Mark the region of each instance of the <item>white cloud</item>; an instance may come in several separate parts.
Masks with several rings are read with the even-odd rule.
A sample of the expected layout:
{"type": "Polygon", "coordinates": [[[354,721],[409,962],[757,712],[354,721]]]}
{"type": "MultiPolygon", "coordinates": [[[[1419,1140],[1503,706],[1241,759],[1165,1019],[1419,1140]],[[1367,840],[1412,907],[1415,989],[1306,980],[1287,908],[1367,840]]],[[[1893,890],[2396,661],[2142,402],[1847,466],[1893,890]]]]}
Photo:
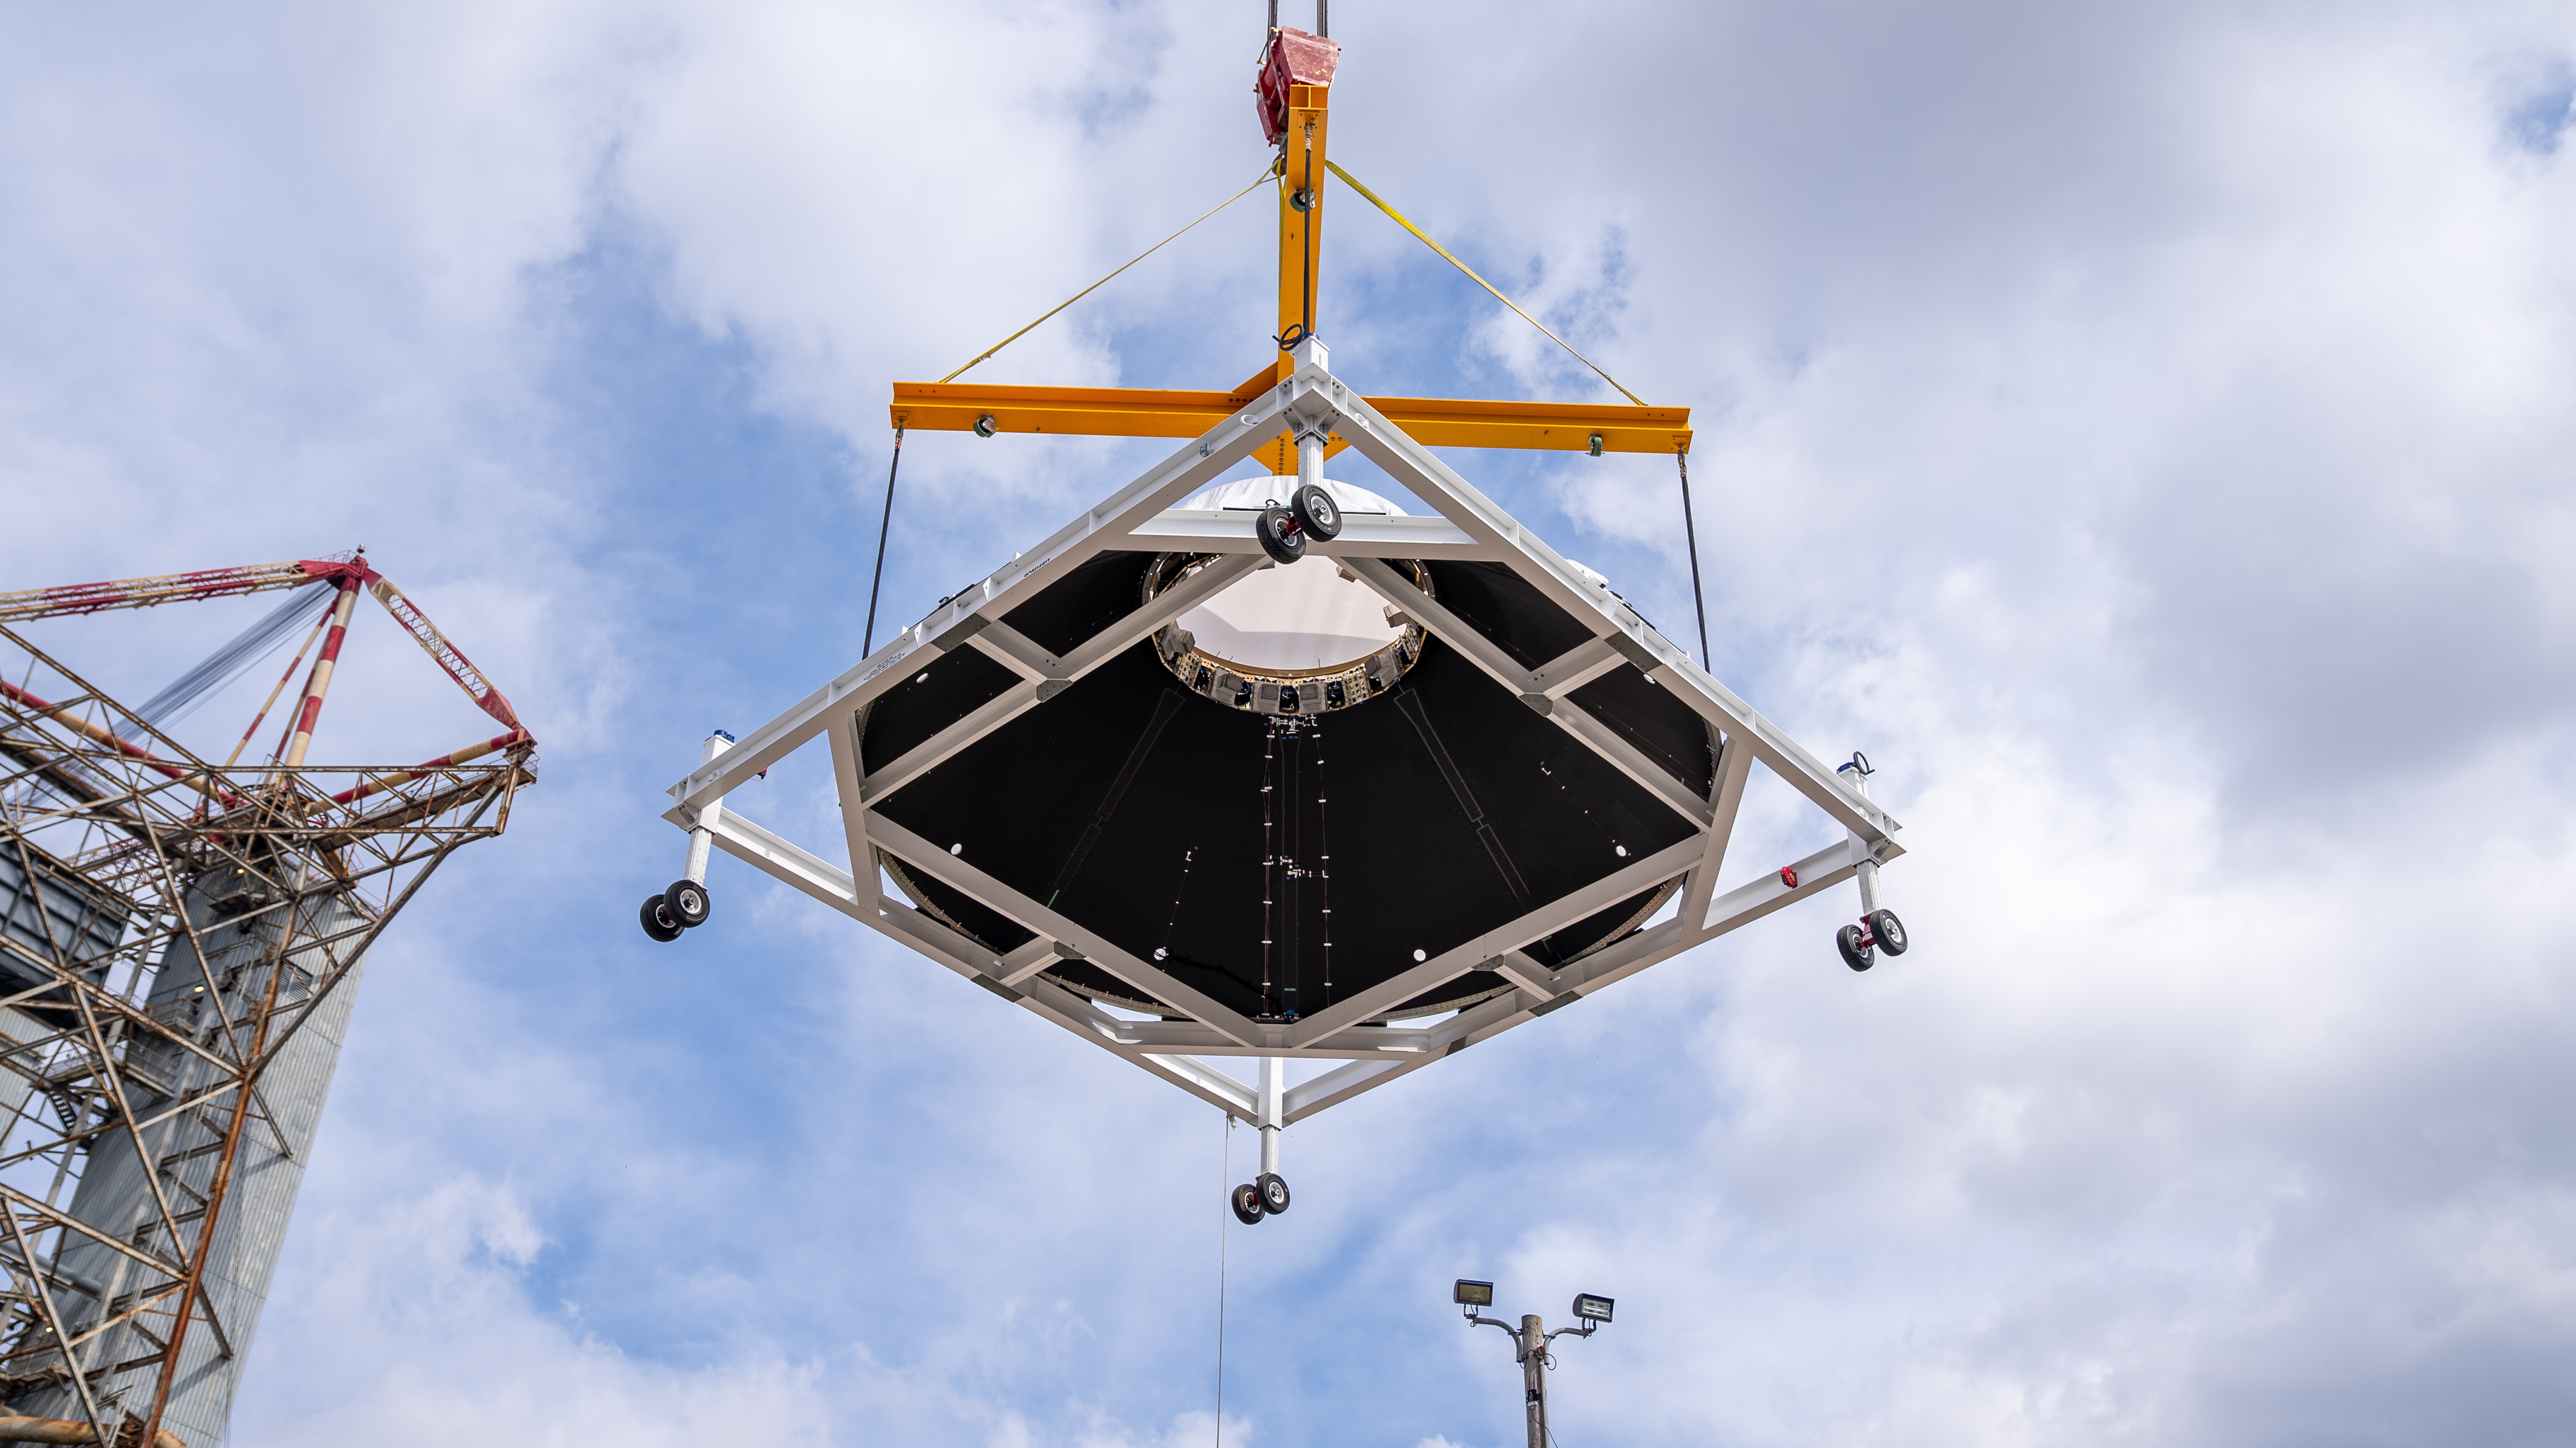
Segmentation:
{"type": "MultiPolygon", "coordinates": [[[[2557,1365],[2576,1336],[2564,1099],[2576,618],[2570,158],[2541,140],[2576,37],[2560,7],[1686,8],[1344,7],[1335,153],[1652,401],[1690,401],[1717,670],[1822,754],[1866,746],[1914,852],[1887,877],[1918,946],[1865,978],[1833,961],[1823,910],[1796,911],[1293,1132],[1294,1215],[1229,1239],[1228,1441],[1515,1442],[1516,1373],[1495,1334],[1452,1327],[1441,1274],[1494,1276],[1516,1312],[1610,1291],[1621,1321],[1560,1351],[1558,1422],[1566,1442],[2544,1442],[2569,1410],[2557,1365]]],[[[658,954],[627,921],[677,859],[651,799],[711,720],[744,725],[855,657],[890,378],[939,375],[1250,178],[1249,15],[1201,8],[686,6],[121,21],[68,12],[21,21],[0,65],[2,568],[24,584],[265,558],[364,541],[537,720],[550,763],[504,841],[467,852],[382,952],[245,1398],[243,1441],[773,1438],[1192,1446],[1212,1438],[1217,1125],[1140,1076],[741,872],[718,879],[723,925],[658,954]]],[[[1231,384],[1269,344],[1260,216],[1251,201],[986,365],[995,379],[1231,384]]],[[[1598,394],[1587,373],[1453,284],[1417,244],[1346,198],[1329,223],[1335,361],[1373,386],[1598,394]]],[[[1144,451],[927,439],[909,451],[891,618],[1046,532],[1144,451]]],[[[1615,579],[1676,637],[1691,631],[1669,470],[1623,459],[1474,463],[1514,509],[1615,579]]],[[[472,732],[436,676],[392,646],[351,666],[346,739],[416,758],[472,732]]],[[[237,625],[161,612],[48,633],[150,686],[237,625]]],[[[1736,873],[1815,847],[1778,798],[1752,801],[1736,873]]],[[[827,841],[828,786],[789,765],[761,807],[827,841]]]]}
{"type": "Polygon", "coordinates": [[[504,1185],[457,1177],[387,1214],[362,1221],[331,1210],[307,1211],[297,1225],[297,1242],[325,1267],[306,1274],[308,1294],[297,1313],[272,1315],[260,1345],[263,1360],[305,1382],[295,1411],[238,1414],[232,1437],[245,1441],[328,1444],[356,1441],[396,1445],[473,1441],[691,1443],[741,1435],[826,1443],[831,1438],[815,1367],[773,1360],[690,1366],[642,1361],[593,1335],[576,1309],[547,1310],[526,1295],[523,1279],[545,1245],[524,1204],[504,1185]]]}

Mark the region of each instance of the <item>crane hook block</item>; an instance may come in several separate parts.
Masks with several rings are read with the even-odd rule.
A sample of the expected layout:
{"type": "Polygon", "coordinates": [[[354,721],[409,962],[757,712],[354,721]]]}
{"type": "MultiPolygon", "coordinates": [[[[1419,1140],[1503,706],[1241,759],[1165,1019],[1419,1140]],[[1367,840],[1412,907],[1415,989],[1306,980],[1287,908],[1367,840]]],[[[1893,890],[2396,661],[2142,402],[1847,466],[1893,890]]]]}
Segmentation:
{"type": "Polygon", "coordinates": [[[1329,86],[1338,64],[1339,44],[1329,39],[1291,28],[1282,28],[1274,35],[1256,80],[1257,105],[1267,145],[1277,146],[1287,131],[1291,85],[1329,86]]]}

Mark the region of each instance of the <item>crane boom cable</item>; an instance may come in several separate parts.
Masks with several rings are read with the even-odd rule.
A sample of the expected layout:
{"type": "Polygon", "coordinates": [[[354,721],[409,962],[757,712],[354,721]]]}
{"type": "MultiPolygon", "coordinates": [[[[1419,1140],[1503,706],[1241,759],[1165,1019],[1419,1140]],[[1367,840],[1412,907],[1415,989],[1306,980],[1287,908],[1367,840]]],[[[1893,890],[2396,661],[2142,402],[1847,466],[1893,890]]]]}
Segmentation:
{"type": "Polygon", "coordinates": [[[1328,157],[1325,163],[1327,169],[1346,183],[1407,231],[1432,249],[1512,311],[1519,315],[1638,406],[1647,406],[1644,401],[1501,292],[1446,248],[1328,157]]]}
{"type": "Polygon", "coordinates": [[[182,716],[206,695],[270,655],[306,617],[327,613],[332,591],[313,588],[311,580],[291,593],[286,601],[135,709],[130,717],[114,727],[119,737],[137,738],[147,726],[158,728],[182,716]]]}

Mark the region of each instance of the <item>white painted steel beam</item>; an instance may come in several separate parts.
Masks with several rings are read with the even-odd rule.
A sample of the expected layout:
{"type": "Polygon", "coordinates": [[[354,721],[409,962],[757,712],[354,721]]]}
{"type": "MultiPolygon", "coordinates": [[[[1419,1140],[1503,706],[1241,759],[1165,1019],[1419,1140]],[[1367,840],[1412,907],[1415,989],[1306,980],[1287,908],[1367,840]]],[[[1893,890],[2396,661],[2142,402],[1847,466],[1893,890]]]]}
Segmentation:
{"type": "Polygon", "coordinates": [[[1687,869],[1701,852],[1698,839],[1684,840],[1447,951],[1391,979],[1358,992],[1295,1023],[1288,1035],[1290,1045],[1303,1045],[1400,1005],[1403,1001],[1477,969],[1488,968],[1501,957],[1627,897],[1647,891],[1687,869]]]}
{"type": "Polygon", "coordinates": [[[1417,1067],[1432,1058],[1411,1062],[1379,1060],[1355,1061],[1288,1089],[1284,1097],[1285,1119],[1291,1124],[1417,1067]]]}
{"type": "Polygon", "coordinates": [[[1898,828],[1891,816],[1841,783],[1830,769],[1724,686],[1620,601],[1605,594],[1427,449],[1376,412],[1365,400],[1332,384],[1332,402],[1343,411],[1341,431],[1352,445],[1475,540],[1492,549],[1517,574],[1576,617],[1597,619],[1643,654],[1639,664],[1725,733],[1746,732],[1761,760],[1839,822],[1876,844],[1898,828]]]}
{"type": "Polygon", "coordinates": [[[1210,1068],[1190,1057],[1139,1052],[1129,1055],[1130,1059],[1241,1119],[1250,1121],[1258,1110],[1254,1090],[1235,1078],[1210,1068]]]}
{"type": "Polygon", "coordinates": [[[1847,842],[1827,847],[1792,866],[1801,882],[1794,889],[1783,884],[1775,873],[1731,892],[1710,910],[1704,931],[1686,931],[1681,918],[1642,930],[1556,972],[1554,996],[1524,990],[1469,1008],[1426,1030],[1427,1046],[1421,1053],[1390,1059],[1352,1061],[1288,1091],[1287,1120],[1292,1123],[1556,1009],[1792,903],[1850,880],[1856,868],[1847,842]]]}
{"type": "Polygon", "coordinates": [[[988,623],[967,639],[969,645],[1018,674],[1028,683],[1041,683],[1063,677],[1057,672],[1061,662],[1006,623],[997,620],[988,623]]]}
{"type": "Polygon", "coordinates": [[[1532,687],[1550,700],[1557,700],[1629,663],[1629,657],[1605,638],[1597,637],[1530,672],[1532,687]]]}
{"type": "Polygon", "coordinates": [[[1560,700],[1551,703],[1547,718],[1699,829],[1709,829],[1712,817],[1709,804],[1684,783],[1590,713],[1570,701],[1560,700]]]}
{"type": "MultiPolygon", "coordinates": [[[[1495,555],[1443,517],[1382,516],[1345,513],[1341,532],[1332,540],[1310,540],[1308,553],[1328,557],[1365,557],[1436,561],[1486,561],[1495,555]]],[[[1228,553],[1261,553],[1251,512],[1239,510],[1174,510],[1143,522],[1120,543],[1137,551],[1228,553]]]]}
{"type": "Polygon", "coordinates": [[[1345,1063],[1274,1097],[1268,1119],[1291,1123],[1574,1001],[1660,961],[1851,878],[1860,858],[1894,859],[1894,822],[1677,649],[1328,374],[1311,365],[929,617],[672,787],[674,823],[827,729],[853,870],[842,870],[730,809],[708,812],[718,847],[1027,1009],[1249,1122],[1263,1118],[1262,1092],[1198,1057],[1323,1058],[1345,1063]],[[1336,429],[1437,511],[1439,518],[1347,518],[1342,535],[1311,550],[1332,557],[1518,697],[1691,820],[1693,837],[1298,1022],[1256,1023],[870,810],[870,806],[1262,564],[1249,514],[1167,512],[1171,503],[1218,477],[1282,429],[1336,429]],[[1105,549],[1209,552],[1227,556],[1059,659],[998,620],[1105,549]],[[1597,635],[1536,669],[1525,668],[1383,561],[1392,557],[1500,561],[1597,635]],[[853,722],[860,709],[933,658],[971,646],[1020,676],[1012,690],[875,774],[861,778],[853,722]],[[1709,797],[1702,799],[1569,699],[1583,685],[1632,664],[1725,733],[1709,797]],[[1753,762],[1775,770],[1854,836],[1796,862],[1794,888],[1772,873],[1718,897],[1714,890],[1753,762]],[[877,848],[1038,932],[1036,939],[1002,957],[878,889],[877,848]],[[1517,953],[1521,945],[1680,875],[1688,876],[1677,916],[1551,972],[1517,953]],[[1426,1026],[1373,1027],[1363,1019],[1479,968],[1496,970],[1514,989],[1426,1026]],[[1071,954],[1195,1019],[1139,1022],[1104,1010],[1042,974],[1071,954]]]}
{"type": "Polygon", "coordinates": [[[712,830],[716,844],[732,855],[817,900],[857,919],[868,920],[871,916],[870,902],[862,901],[851,874],[751,820],[736,809],[728,808],[716,817],[712,830]]]}
{"type": "Polygon", "coordinates": [[[882,847],[914,868],[996,910],[1026,928],[1073,946],[1089,962],[1148,996],[1163,1001],[1239,1044],[1254,1045],[1262,1035],[1255,1023],[1198,990],[1122,950],[1104,936],[1041,905],[887,818],[875,817],[870,832],[882,847]]]}
{"type": "Polygon", "coordinates": [[[1065,958],[1057,952],[1056,942],[1040,934],[1026,943],[1001,957],[995,976],[1005,985],[1017,986],[1065,958]]]}
{"type": "Polygon", "coordinates": [[[845,843],[850,861],[853,889],[860,906],[873,911],[882,901],[880,871],[874,850],[866,835],[868,815],[854,803],[861,798],[861,771],[855,728],[845,724],[826,730],[845,843]]]}
{"type": "Polygon", "coordinates": [[[980,615],[1004,615],[1187,495],[1219,479],[1234,464],[1274,437],[1296,401],[1318,385],[1309,378],[1297,384],[1284,383],[1136,478],[1131,483],[1006,566],[903,631],[867,659],[747,735],[733,749],[682,778],[670,791],[678,806],[696,807],[786,756],[838,718],[846,718],[928,659],[963,645],[968,636],[954,632],[980,615]]]}
{"type": "Polygon", "coordinates": [[[1004,726],[1040,702],[1041,682],[1023,680],[899,756],[862,777],[857,800],[861,808],[874,811],[902,787],[1004,726]]]}
{"type": "Polygon", "coordinates": [[[1418,622],[1525,704],[1538,701],[1551,721],[1695,826],[1704,829],[1709,821],[1708,803],[1576,704],[1547,695],[1543,681],[1434,598],[1423,594],[1388,564],[1377,559],[1351,559],[1345,566],[1389,603],[1418,622]]]}
{"type": "Polygon", "coordinates": [[[1497,956],[1485,963],[1485,967],[1520,989],[1540,998],[1549,998],[1557,993],[1550,981],[1555,973],[1523,955],[1516,949],[1497,956]]]}
{"type": "Polygon", "coordinates": [[[1257,556],[1230,556],[1213,563],[1157,594],[1152,602],[1129,613],[1118,622],[1075,648],[1064,660],[1070,678],[1081,678],[1131,645],[1146,638],[1177,617],[1218,594],[1238,580],[1268,564],[1268,559],[1257,556]]]}
{"type": "Polygon", "coordinates": [[[1426,1032],[1395,1027],[1354,1027],[1302,1044],[1237,1045],[1210,1028],[1191,1022],[1122,1022],[1118,1042],[1160,1050],[1186,1050],[1194,1054],[1228,1056],[1284,1055],[1312,1059],[1365,1059],[1414,1055],[1428,1048],[1429,1038],[1426,1032]]]}
{"type": "Polygon", "coordinates": [[[1791,866],[1799,884],[1789,887],[1777,873],[1763,875],[1711,902],[1698,935],[1702,939],[1714,937],[1853,877],[1858,859],[1850,841],[1840,841],[1810,855],[1791,866]]]}
{"type": "Polygon", "coordinates": [[[1685,920],[1703,919],[1714,892],[1714,882],[1720,872],[1749,777],[1753,751],[1739,739],[1728,738],[1720,750],[1711,797],[1711,825],[1704,837],[1704,852],[1685,889],[1679,918],[1685,920]]]}
{"type": "MultiPolygon", "coordinates": [[[[1045,653],[1013,631],[1001,646],[1009,653],[1025,649],[1044,672],[1035,679],[1027,678],[864,778],[860,792],[861,804],[872,811],[903,786],[1035,707],[1064,685],[1088,674],[1128,647],[1262,565],[1265,559],[1228,557],[1183,580],[1060,659],[1045,653]]],[[[979,645],[997,626],[986,626],[967,641],[979,645]]]]}

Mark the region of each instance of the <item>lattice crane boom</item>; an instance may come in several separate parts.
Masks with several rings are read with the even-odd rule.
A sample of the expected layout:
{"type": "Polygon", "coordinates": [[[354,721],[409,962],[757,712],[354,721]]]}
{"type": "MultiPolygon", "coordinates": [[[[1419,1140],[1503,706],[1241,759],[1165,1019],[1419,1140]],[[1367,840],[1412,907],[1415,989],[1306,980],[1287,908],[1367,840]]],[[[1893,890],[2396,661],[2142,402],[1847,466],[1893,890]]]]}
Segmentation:
{"type": "Polygon", "coordinates": [[[158,605],[167,602],[240,595],[301,587],[346,566],[336,561],[304,560],[252,565],[0,593],[0,623],[14,623],[52,617],[158,605]]]}
{"type": "Polygon", "coordinates": [[[0,624],[155,606],[168,602],[245,595],[355,579],[479,708],[513,730],[523,727],[508,699],[397,585],[369,566],[362,547],[344,558],[306,559],[0,593],[0,624]]]}
{"type": "MultiPolygon", "coordinates": [[[[515,791],[534,781],[534,740],[504,696],[407,595],[354,551],[336,556],[0,594],[0,890],[0,1127],[8,1127],[0,1165],[51,1164],[54,1185],[39,1196],[41,1171],[0,1182],[0,1438],[184,1448],[219,1440],[242,1365],[234,1347],[255,1323],[368,947],[454,848],[504,831],[515,791]],[[293,602],[220,652],[141,710],[125,706],[10,628],[17,622],[312,586],[336,595],[306,644],[322,639],[270,762],[209,764],[159,727],[168,712],[257,656],[300,611],[293,602]],[[419,763],[391,767],[312,763],[307,756],[359,592],[367,592],[503,732],[419,763]]],[[[305,659],[300,649],[277,686],[282,694],[305,659]]]]}

